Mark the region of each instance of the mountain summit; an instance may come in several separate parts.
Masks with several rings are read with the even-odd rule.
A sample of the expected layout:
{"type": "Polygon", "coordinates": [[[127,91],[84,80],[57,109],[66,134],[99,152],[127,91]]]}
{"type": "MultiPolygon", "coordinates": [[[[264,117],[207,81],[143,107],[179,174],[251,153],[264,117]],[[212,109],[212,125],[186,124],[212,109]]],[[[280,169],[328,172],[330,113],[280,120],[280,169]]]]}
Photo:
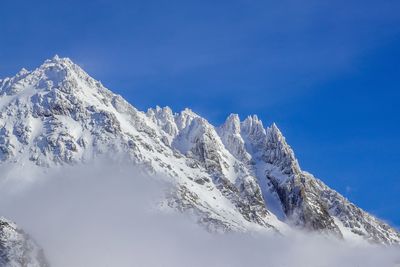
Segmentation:
{"type": "Polygon", "coordinates": [[[199,222],[211,231],[237,231],[264,230],[284,233],[291,227],[326,233],[345,239],[363,239],[373,242],[389,244],[400,242],[400,233],[356,206],[318,179],[301,169],[293,151],[275,123],[266,128],[255,114],[241,121],[238,115],[232,113],[223,125],[216,127],[188,108],[176,114],[169,107],[149,109],[146,113],[139,111],[120,96],[113,93],[67,58],[55,56],[33,71],[21,70],[16,76],[0,80],[0,162],[14,164],[16,169],[21,164],[30,163],[43,168],[50,168],[54,166],[79,164],[106,154],[127,155],[130,162],[142,166],[150,173],[164,174],[176,187],[176,191],[165,200],[168,206],[181,211],[190,211],[196,214],[199,222]]]}

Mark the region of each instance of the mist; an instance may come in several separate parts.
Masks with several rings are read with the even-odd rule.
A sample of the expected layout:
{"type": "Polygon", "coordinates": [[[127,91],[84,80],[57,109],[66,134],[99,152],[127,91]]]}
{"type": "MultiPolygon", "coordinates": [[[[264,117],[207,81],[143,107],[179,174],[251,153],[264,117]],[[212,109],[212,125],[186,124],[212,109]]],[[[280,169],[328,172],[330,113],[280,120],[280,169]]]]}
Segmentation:
{"type": "Polygon", "coordinates": [[[355,244],[299,232],[290,236],[281,236],[264,233],[247,233],[211,234],[195,223],[194,219],[183,214],[159,208],[167,192],[174,189],[163,176],[150,177],[128,164],[117,164],[100,161],[81,166],[62,167],[55,169],[40,170],[27,165],[13,172],[7,165],[0,166],[0,215],[13,220],[34,238],[43,249],[52,267],[154,266],[173,267],[187,266],[232,267],[236,266],[301,267],[313,267],[400,266],[400,250],[396,247],[387,247],[364,244],[355,244]]]}

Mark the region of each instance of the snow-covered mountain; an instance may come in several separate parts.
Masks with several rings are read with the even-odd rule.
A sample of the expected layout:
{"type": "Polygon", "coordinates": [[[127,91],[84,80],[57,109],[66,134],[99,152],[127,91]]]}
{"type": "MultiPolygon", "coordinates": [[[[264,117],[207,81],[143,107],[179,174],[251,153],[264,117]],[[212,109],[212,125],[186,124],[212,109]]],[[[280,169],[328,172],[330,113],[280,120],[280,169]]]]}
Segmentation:
{"type": "Polygon", "coordinates": [[[16,226],[16,224],[10,221],[0,217],[0,266],[9,267],[18,267],[22,266],[31,267],[45,267],[49,266],[43,252],[35,242],[21,229],[16,226]]]}
{"type": "Polygon", "coordinates": [[[400,233],[356,206],[318,179],[301,169],[293,151],[276,125],[265,127],[256,116],[250,116],[243,121],[235,114],[230,115],[222,126],[217,127],[212,125],[205,119],[188,109],[175,113],[168,107],[150,109],[146,112],[139,111],[120,96],[113,93],[91,77],[69,59],[55,56],[33,71],[22,70],[14,77],[0,80],[0,161],[18,166],[30,163],[45,168],[68,164],[80,164],[102,155],[113,154],[128,157],[130,162],[143,166],[147,172],[165,175],[176,187],[176,191],[169,195],[166,201],[167,206],[196,215],[200,223],[212,231],[230,231],[267,230],[285,233],[294,227],[327,233],[347,239],[357,238],[387,244],[400,243],[400,233]]]}

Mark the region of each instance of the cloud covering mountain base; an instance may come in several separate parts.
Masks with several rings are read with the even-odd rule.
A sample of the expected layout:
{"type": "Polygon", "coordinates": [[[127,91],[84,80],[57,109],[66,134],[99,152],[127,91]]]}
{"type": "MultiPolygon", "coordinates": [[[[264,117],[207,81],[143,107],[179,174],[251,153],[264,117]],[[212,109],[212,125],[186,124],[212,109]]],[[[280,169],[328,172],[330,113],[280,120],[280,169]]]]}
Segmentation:
{"type": "Polygon", "coordinates": [[[164,197],[165,192],[173,188],[160,177],[151,179],[132,166],[99,162],[83,166],[65,167],[50,170],[33,172],[31,167],[21,168],[18,173],[10,172],[6,166],[2,166],[3,177],[1,181],[0,198],[0,214],[14,220],[37,240],[44,250],[53,267],[84,266],[176,266],[265,266],[276,267],[295,266],[299,267],[370,266],[397,266],[400,262],[400,252],[398,248],[346,242],[305,233],[296,233],[291,236],[282,236],[263,233],[236,234],[210,234],[184,215],[159,211],[157,207],[164,197]],[[36,183],[29,183],[34,178],[36,183]]]}

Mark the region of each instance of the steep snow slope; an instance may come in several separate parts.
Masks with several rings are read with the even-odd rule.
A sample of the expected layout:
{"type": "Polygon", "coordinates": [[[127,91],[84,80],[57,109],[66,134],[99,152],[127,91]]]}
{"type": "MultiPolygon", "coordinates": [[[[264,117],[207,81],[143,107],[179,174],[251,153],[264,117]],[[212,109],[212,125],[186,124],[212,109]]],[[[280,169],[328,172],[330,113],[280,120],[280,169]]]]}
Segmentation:
{"type": "Polygon", "coordinates": [[[148,172],[162,174],[175,183],[177,189],[168,199],[167,204],[176,209],[193,211],[202,223],[211,230],[225,230],[246,231],[252,229],[266,229],[285,232],[289,225],[328,233],[341,237],[361,236],[368,240],[384,243],[399,243],[400,235],[394,229],[363,211],[311,175],[301,170],[292,150],[275,124],[266,128],[256,116],[247,117],[242,123],[238,116],[232,113],[221,127],[214,127],[205,119],[188,109],[176,114],[169,107],[150,109],[145,113],[137,110],[120,96],[114,94],[86,73],[69,59],[56,56],[31,72],[22,69],[15,77],[0,80],[0,161],[19,165],[29,161],[39,166],[48,167],[66,164],[78,164],[92,159],[100,155],[109,154],[125,156],[132,162],[144,166],[148,172]]]}

